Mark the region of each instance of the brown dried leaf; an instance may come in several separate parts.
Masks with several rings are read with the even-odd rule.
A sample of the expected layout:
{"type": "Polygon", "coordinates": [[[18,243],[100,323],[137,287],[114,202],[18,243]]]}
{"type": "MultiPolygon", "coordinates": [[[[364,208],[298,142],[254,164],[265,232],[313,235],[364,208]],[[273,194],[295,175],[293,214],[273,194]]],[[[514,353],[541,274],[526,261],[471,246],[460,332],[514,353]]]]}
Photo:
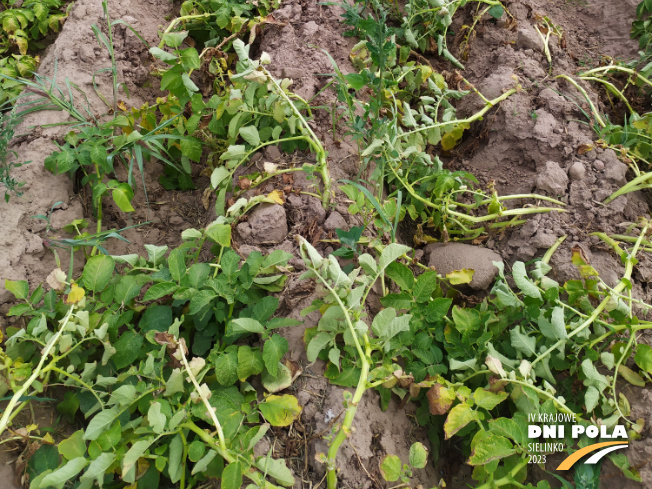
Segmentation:
{"type": "Polygon", "coordinates": [[[65,289],[66,283],[65,281],[67,277],[65,273],[60,268],[56,268],[50,273],[46,279],[47,283],[54,289],[60,291],[65,289]]]}
{"type": "Polygon", "coordinates": [[[284,363],[286,367],[290,370],[291,377],[293,382],[304,372],[298,363],[289,359],[286,359],[284,363]]]}
{"type": "Polygon", "coordinates": [[[411,384],[409,387],[409,391],[410,397],[415,398],[419,395],[421,388],[418,384],[411,384]]]}
{"type": "Polygon", "coordinates": [[[211,198],[214,194],[214,192],[212,188],[211,187],[207,187],[203,192],[201,201],[203,206],[205,210],[208,210],[210,203],[211,198]]]}
{"type": "Polygon", "coordinates": [[[455,399],[455,392],[453,389],[447,388],[442,385],[437,383],[431,387],[427,393],[427,397],[429,405],[430,413],[433,415],[442,415],[448,412],[451,407],[453,402],[455,399]]]}
{"type": "Polygon", "coordinates": [[[153,336],[156,342],[161,345],[167,345],[168,348],[172,348],[176,350],[178,344],[174,336],[166,332],[158,332],[153,336]]]}
{"type": "Polygon", "coordinates": [[[246,190],[250,188],[252,184],[251,180],[245,177],[240,177],[238,184],[238,187],[243,190],[246,190]]]}

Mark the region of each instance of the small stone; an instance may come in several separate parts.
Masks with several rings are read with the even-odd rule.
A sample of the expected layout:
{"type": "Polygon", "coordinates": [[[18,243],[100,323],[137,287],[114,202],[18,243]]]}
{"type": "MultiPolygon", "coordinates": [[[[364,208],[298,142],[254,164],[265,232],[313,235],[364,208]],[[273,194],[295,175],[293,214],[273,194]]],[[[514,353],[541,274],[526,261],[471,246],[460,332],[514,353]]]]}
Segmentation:
{"type": "Polygon", "coordinates": [[[348,230],[348,226],[342,215],[336,211],[332,211],[324,223],[324,229],[328,231],[334,231],[335,229],[339,229],[348,230]]]}
{"type": "Polygon", "coordinates": [[[302,31],[302,35],[306,38],[311,38],[315,36],[319,30],[319,28],[318,24],[314,21],[311,21],[304,24],[302,31]]]}
{"type": "Polygon", "coordinates": [[[42,239],[37,235],[32,234],[28,234],[25,246],[25,254],[33,254],[40,253],[44,248],[42,239]]]}
{"type": "Polygon", "coordinates": [[[297,80],[301,78],[306,74],[305,70],[299,68],[287,67],[283,67],[281,70],[283,78],[288,78],[293,80],[297,80]]]}
{"type": "Polygon", "coordinates": [[[556,130],[558,127],[558,122],[554,115],[551,114],[544,109],[538,109],[536,112],[537,117],[533,132],[534,137],[539,140],[548,143],[553,149],[561,143],[562,138],[556,130]]]}
{"type": "Polygon", "coordinates": [[[185,222],[183,218],[182,217],[177,215],[174,215],[170,217],[169,220],[170,225],[181,225],[185,222]]]}
{"type": "Polygon", "coordinates": [[[254,251],[261,252],[261,251],[258,247],[245,244],[241,245],[240,245],[238,249],[241,255],[246,258],[254,251]]]}
{"type": "Polygon", "coordinates": [[[604,176],[607,181],[621,186],[625,184],[626,182],[627,165],[618,160],[614,157],[613,159],[608,160],[605,166],[604,176]]]}
{"type": "Polygon", "coordinates": [[[541,38],[533,27],[528,24],[524,23],[519,27],[517,36],[517,40],[516,44],[518,48],[523,49],[531,49],[535,51],[543,52],[544,47],[543,42],[541,38]]]}
{"type": "Polygon", "coordinates": [[[246,242],[246,241],[250,241],[251,237],[251,227],[249,223],[247,222],[240,222],[236,227],[236,231],[239,236],[246,242]]]}
{"type": "Polygon", "coordinates": [[[80,202],[75,202],[68,206],[64,209],[63,207],[54,211],[50,217],[50,227],[54,230],[60,230],[75,220],[83,218],[83,208],[80,202]]]}
{"type": "Polygon", "coordinates": [[[604,163],[600,160],[596,159],[593,164],[593,167],[598,171],[602,172],[605,168],[605,167],[604,163]]]}
{"type": "Polygon", "coordinates": [[[560,196],[565,194],[569,181],[568,176],[556,162],[550,161],[545,163],[545,167],[541,173],[537,176],[536,185],[540,190],[543,190],[554,196],[560,196]]]}
{"type": "Polygon", "coordinates": [[[569,175],[571,180],[578,181],[584,179],[586,172],[585,168],[582,162],[577,161],[572,164],[569,170],[569,175]]]}
{"type": "Polygon", "coordinates": [[[86,44],[85,44],[80,47],[79,54],[81,61],[86,62],[91,62],[95,59],[95,55],[94,51],[93,46],[86,44]]]}
{"type": "Polygon", "coordinates": [[[496,98],[503,94],[505,91],[514,86],[515,81],[511,78],[514,74],[513,70],[506,66],[498,66],[482,83],[481,88],[481,92],[490,98],[496,98]]]}
{"type": "Polygon", "coordinates": [[[249,219],[246,223],[238,224],[237,229],[241,236],[247,240],[247,230],[242,226],[245,224],[249,227],[249,241],[257,243],[278,243],[283,241],[288,234],[287,219],[285,210],[282,205],[274,204],[263,204],[255,208],[250,215],[249,219]]]}
{"type": "Polygon", "coordinates": [[[539,98],[546,101],[547,106],[550,111],[554,113],[563,113],[566,103],[562,96],[561,96],[550,88],[546,88],[539,93],[539,98]]]}
{"type": "Polygon", "coordinates": [[[326,215],[326,211],[323,206],[320,200],[312,196],[303,196],[308,198],[307,199],[306,205],[305,209],[306,213],[309,217],[315,217],[318,223],[324,222],[326,215]]]}
{"type": "Polygon", "coordinates": [[[268,146],[265,150],[265,158],[273,162],[281,158],[281,153],[278,147],[276,146],[268,146]]]}
{"type": "Polygon", "coordinates": [[[544,248],[546,249],[551,247],[556,243],[557,238],[554,234],[550,234],[546,233],[544,229],[539,229],[539,231],[532,237],[531,241],[531,245],[539,249],[544,248]]]}
{"type": "Polygon", "coordinates": [[[608,189],[598,189],[594,194],[594,199],[599,202],[601,202],[610,196],[613,192],[612,190],[608,189]]]}
{"type": "Polygon", "coordinates": [[[64,49],[62,53],[62,58],[67,61],[73,60],[77,58],[77,54],[71,49],[64,49]]]}
{"type": "Polygon", "coordinates": [[[303,201],[300,195],[290,194],[287,198],[287,202],[291,207],[295,207],[299,208],[303,207],[303,201]]]}
{"type": "Polygon", "coordinates": [[[432,267],[443,276],[455,270],[470,269],[475,270],[470,286],[473,290],[484,290],[490,287],[498,273],[498,269],[492,262],[502,262],[501,255],[489,249],[461,243],[450,242],[448,243],[435,243],[427,245],[424,250],[428,266],[432,267]]]}
{"type": "Polygon", "coordinates": [[[77,3],[73,9],[71,13],[72,17],[79,20],[84,19],[87,17],[87,9],[85,5],[80,5],[82,4],[77,3]]]}

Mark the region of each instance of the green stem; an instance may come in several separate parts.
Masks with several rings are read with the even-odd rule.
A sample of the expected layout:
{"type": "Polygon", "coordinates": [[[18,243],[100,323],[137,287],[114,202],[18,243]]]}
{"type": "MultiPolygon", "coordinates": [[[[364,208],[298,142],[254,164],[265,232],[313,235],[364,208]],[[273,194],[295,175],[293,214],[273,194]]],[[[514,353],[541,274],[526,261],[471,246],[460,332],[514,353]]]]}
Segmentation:
{"type": "MultiPolygon", "coordinates": [[[[615,406],[619,413],[620,417],[630,424],[634,424],[624,415],[621,409],[618,401],[617,390],[617,383],[619,368],[625,359],[626,359],[624,354],[619,357],[618,361],[614,367],[614,371],[613,378],[611,386],[612,397],[615,403],[615,406]]],[[[630,331],[630,337],[624,352],[630,351],[630,349],[634,341],[636,336],[634,331],[630,331]]],[[[630,303],[630,320],[631,318],[631,305],[630,303]]],[[[631,295],[631,289],[630,292],[631,295]]]]}
{"type": "Polygon", "coordinates": [[[158,47],[161,49],[165,46],[165,35],[171,32],[172,29],[179,23],[184,21],[196,19],[209,17],[215,15],[214,13],[206,13],[202,14],[192,15],[178,17],[173,20],[166,29],[161,37],[161,41],[158,47]]]}
{"type": "MultiPolygon", "coordinates": [[[[532,368],[537,363],[569,340],[569,339],[578,334],[591,325],[599,316],[610,301],[611,297],[608,296],[598,305],[590,316],[580,325],[572,331],[564,338],[559,340],[544,352],[536,357],[532,363],[532,368]]],[[[625,263],[625,271],[623,277],[617,286],[612,289],[616,293],[621,293],[628,285],[633,271],[635,258],[641,243],[650,225],[646,224],[643,228],[639,237],[625,263]]]]}
{"type": "Polygon", "coordinates": [[[476,489],[492,489],[498,487],[509,485],[515,483],[514,478],[528,463],[528,458],[526,457],[519,462],[509,473],[500,479],[482,484],[481,486],[476,487],[476,489]]]}
{"type": "Polygon", "coordinates": [[[599,114],[597,109],[585,90],[573,79],[566,75],[562,74],[555,77],[556,78],[561,78],[566,80],[570,83],[582,94],[589,104],[597,123],[598,123],[603,129],[606,125],[604,121],[599,114]]]}
{"type": "Polygon", "coordinates": [[[282,88],[268,71],[263,67],[260,68],[274,86],[277,92],[290,106],[295,115],[301,123],[303,128],[312,140],[311,145],[315,150],[318,162],[318,165],[324,186],[324,192],[322,200],[324,207],[330,203],[331,183],[330,174],[328,170],[327,159],[327,154],[319,139],[315,134],[301,113],[282,88]]]}
{"type": "Polygon", "coordinates": [[[603,84],[610,90],[618,96],[626,105],[630,113],[635,113],[628,100],[621,91],[616,88],[613,84],[603,79],[595,77],[584,76],[580,76],[580,79],[587,81],[593,81],[598,82],[603,84]]]}
{"type": "Polygon", "coordinates": [[[618,333],[625,330],[630,329],[632,334],[639,331],[647,329],[652,329],[652,324],[646,323],[645,325],[630,327],[626,325],[612,326],[613,330],[605,333],[590,343],[589,346],[590,349],[594,348],[596,345],[601,343],[610,336],[618,333]]]}
{"type": "MultiPolygon", "coordinates": [[[[351,317],[347,308],[340,298],[338,294],[320,274],[316,273],[317,277],[335,298],[344,315],[350,333],[361,361],[361,374],[352,399],[346,405],[346,410],[343,422],[337,434],[329,447],[327,458],[327,489],[336,489],[337,485],[337,475],[336,460],[337,454],[341,445],[351,432],[351,427],[357,410],[358,404],[368,387],[367,382],[370,367],[369,360],[371,350],[368,339],[366,334],[362,336],[365,343],[365,350],[364,352],[358,338],[358,334],[354,327],[351,317]]],[[[369,288],[371,288],[378,277],[371,282],[369,288]]]]}
{"type": "Polygon", "coordinates": [[[544,255],[541,261],[546,264],[548,264],[551,258],[554,253],[565,240],[567,238],[567,234],[557,239],[555,243],[550,247],[544,255]]]}
{"type": "MultiPolygon", "coordinates": [[[[200,428],[193,421],[189,421],[179,426],[182,428],[186,428],[190,430],[200,437],[202,441],[214,449],[226,462],[231,463],[238,461],[238,458],[229,451],[224,448],[208,433],[200,428]]],[[[265,480],[264,476],[254,468],[250,468],[243,474],[255,483],[257,487],[276,487],[268,484],[265,480]]],[[[248,466],[250,462],[248,460],[244,460],[242,464],[248,466]]]]}
{"type": "Polygon", "coordinates": [[[501,380],[504,380],[512,384],[516,384],[532,389],[540,395],[546,397],[554,402],[564,413],[572,415],[578,415],[563,403],[559,401],[557,397],[533,385],[523,381],[506,378],[501,380]]]}
{"type": "Polygon", "coordinates": [[[182,464],[181,477],[179,482],[180,486],[180,489],[185,489],[185,476],[186,470],[185,470],[188,453],[188,449],[187,440],[184,435],[183,430],[179,430],[179,434],[182,440],[183,445],[182,458],[182,464]]]}
{"type": "Polygon", "coordinates": [[[71,374],[60,368],[55,366],[57,360],[43,370],[43,374],[49,371],[53,371],[65,376],[73,380],[92,393],[92,395],[96,398],[102,409],[104,409],[104,404],[102,400],[99,396],[90,385],[85,382],[79,377],[73,374],[71,374]]]}
{"type": "Polygon", "coordinates": [[[41,354],[41,358],[37,366],[34,370],[32,374],[28,379],[14,395],[5,409],[2,417],[0,420],[0,436],[4,432],[7,426],[9,419],[14,408],[21,398],[37,378],[42,374],[43,366],[52,349],[58,341],[67,325],[69,321],[75,306],[71,305],[66,315],[62,320],[60,329],[49,341],[41,354]]]}
{"type": "Polygon", "coordinates": [[[606,66],[600,67],[584,72],[578,76],[583,77],[599,73],[606,73],[612,70],[625,72],[636,77],[646,84],[652,86],[652,81],[642,75],[636,71],[632,69],[617,65],[610,65],[606,66]]]}
{"type": "Polygon", "coordinates": [[[362,367],[360,377],[355,392],[351,401],[347,403],[346,413],[342,424],[335,438],[331,444],[328,451],[327,471],[327,489],[336,489],[337,485],[337,480],[336,459],[339,448],[343,442],[351,434],[351,427],[357,410],[358,404],[367,389],[367,381],[369,370],[369,363],[363,355],[362,360],[362,367]]]}
{"type": "Polygon", "coordinates": [[[620,196],[625,195],[625,194],[646,188],[650,186],[648,180],[652,179],[652,172],[646,172],[637,177],[629,182],[618,190],[609,196],[603,203],[607,204],[611,202],[620,196]]]}

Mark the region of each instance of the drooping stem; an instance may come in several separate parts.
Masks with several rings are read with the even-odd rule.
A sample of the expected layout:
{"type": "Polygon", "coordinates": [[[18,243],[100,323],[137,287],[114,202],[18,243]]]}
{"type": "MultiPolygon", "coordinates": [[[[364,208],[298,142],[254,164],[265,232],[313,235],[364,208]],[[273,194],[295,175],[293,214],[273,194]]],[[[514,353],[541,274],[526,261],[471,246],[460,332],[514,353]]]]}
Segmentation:
{"type": "Polygon", "coordinates": [[[180,352],[182,360],[185,370],[194,386],[197,393],[201,399],[207,410],[208,414],[216,427],[220,446],[225,453],[227,450],[226,443],[223,431],[220,423],[216,416],[213,406],[212,407],[204,394],[195,377],[191,370],[184,352],[185,346],[185,342],[182,337],[179,341],[178,351],[180,352]]]}
{"type": "MultiPolygon", "coordinates": [[[[369,387],[367,380],[370,366],[369,359],[371,354],[369,341],[367,335],[363,335],[363,339],[365,346],[364,351],[361,345],[351,317],[347,308],[337,293],[323,277],[318,273],[316,273],[318,279],[329,291],[335,298],[340,308],[343,312],[348,329],[352,337],[361,362],[361,372],[355,391],[351,400],[346,402],[346,409],[344,419],[337,434],[331,443],[329,447],[327,458],[327,489],[336,489],[337,485],[337,475],[336,460],[337,454],[341,445],[351,432],[352,424],[360,401],[365,392],[369,387]]],[[[369,286],[369,290],[372,287],[378,277],[376,277],[369,286]]],[[[361,303],[364,304],[364,298],[361,303]]]]}
{"type": "Polygon", "coordinates": [[[603,129],[606,125],[604,121],[599,114],[599,113],[593,102],[588,95],[585,89],[580,86],[575,80],[566,75],[562,74],[555,77],[564,79],[570,83],[582,94],[589,104],[592,112],[597,122],[603,129]]]}
{"type": "MultiPolygon", "coordinates": [[[[611,296],[607,296],[595,309],[591,315],[581,324],[574,329],[564,338],[557,341],[549,348],[534,359],[532,363],[532,367],[562,345],[569,339],[578,334],[591,325],[599,316],[611,300],[611,296]]],[[[619,283],[613,289],[614,293],[619,294],[629,285],[635,262],[635,257],[638,251],[642,241],[647,233],[650,224],[648,223],[643,228],[631,252],[625,262],[625,272],[619,283]]]]}
{"type": "Polygon", "coordinates": [[[270,73],[265,68],[261,66],[262,71],[267,77],[275,88],[278,95],[280,96],[288,103],[294,114],[300,122],[304,130],[312,141],[311,144],[316,153],[318,164],[324,187],[322,203],[325,206],[330,203],[331,181],[330,174],[328,170],[327,159],[327,154],[321,142],[298,109],[282,88],[270,73]]]}
{"type": "MultiPolygon", "coordinates": [[[[187,428],[200,437],[202,441],[215,450],[226,462],[231,463],[238,461],[237,456],[225,449],[208,433],[191,421],[188,421],[179,426],[182,428],[187,428]]],[[[253,481],[257,487],[278,487],[271,485],[265,481],[265,477],[259,471],[252,467],[243,473],[244,475],[253,481]]]]}
{"type": "Polygon", "coordinates": [[[166,34],[169,34],[176,25],[181,22],[202,18],[206,18],[215,15],[214,13],[203,13],[205,14],[200,14],[183,16],[175,18],[168,26],[161,36],[161,41],[158,47],[161,49],[165,46],[165,38],[166,34]]]}
{"type": "Polygon", "coordinates": [[[351,428],[357,409],[359,403],[368,387],[367,382],[369,370],[369,363],[363,355],[362,360],[362,367],[360,376],[353,398],[347,404],[345,415],[340,429],[331,444],[328,451],[327,470],[327,489],[336,489],[337,485],[337,470],[335,466],[337,454],[341,445],[351,432],[351,428]]]}
{"type": "Polygon", "coordinates": [[[559,247],[565,240],[567,238],[567,234],[557,239],[555,243],[549,248],[542,258],[542,262],[546,264],[548,264],[552,256],[559,247]]]}
{"type": "Polygon", "coordinates": [[[636,77],[645,84],[652,86],[652,81],[642,75],[633,69],[622,66],[612,64],[612,65],[605,66],[592,69],[588,71],[584,72],[579,75],[581,77],[589,76],[600,73],[606,73],[613,70],[616,71],[621,71],[629,74],[636,77]]]}
{"type": "Polygon", "coordinates": [[[25,393],[41,374],[46,360],[52,350],[58,341],[66,327],[69,321],[75,306],[71,305],[66,315],[62,320],[59,330],[50,340],[46,345],[42,352],[40,361],[29,378],[13,396],[7,406],[0,421],[0,436],[4,432],[7,427],[12,411],[25,393]]]}

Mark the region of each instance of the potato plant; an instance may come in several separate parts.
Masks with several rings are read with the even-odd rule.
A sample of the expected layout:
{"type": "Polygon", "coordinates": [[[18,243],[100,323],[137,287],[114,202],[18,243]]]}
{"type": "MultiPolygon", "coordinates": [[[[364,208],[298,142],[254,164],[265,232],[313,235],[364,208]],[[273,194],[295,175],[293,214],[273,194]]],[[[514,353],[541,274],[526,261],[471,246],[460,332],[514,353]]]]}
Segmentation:
{"type": "Polygon", "coordinates": [[[352,50],[352,60],[359,73],[343,74],[332,58],[338,101],[336,111],[346,118],[348,133],[358,142],[363,171],[374,163],[375,169],[369,177],[379,201],[387,185],[388,198],[397,200],[400,192],[405,211],[419,226],[415,239],[419,243],[450,239],[471,240],[488,231],[522,224],[524,215],[557,211],[563,212],[563,208],[537,206],[508,208],[509,201],[520,199],[535,199],[563,206],[563,202],[536,194],[499,196],[495,188],[479,189],[475,177],[467,172],[454,172],[444,168],[440,158],[426,149],[435,147],[446,153],[454,149],[472,123],[481,119],[491,109],[521,89],[518,83],[494,100],[489,100],[460,75],[457,80],[469,87],[466,91],[450,89],[445,78],[428,64],[409,61],[410,51],[396,45],[395,35],[385,22],[386,12],[378,8],[377,17],[356,15],[358,11],[349,6],[345,14],[346,21],[362,39],[352,50]],[[457,117],[454,102],[472,92],[486,104],[477,112],[463,119],[457,117]],[[362,95],[363,91],[370,91],[372,96],[365,102],[362,95]]]}
{"type": "Polygon", "coordinates": [[[636,11],[636,20],[632,23],[631,37],[639,40],[639,48],[645,53],[645,57],[648,61],[652,56],[652,3],[648,0],[643,0],[638,5],[636,11]]]}
{"type": "MultiPolygon", "coordinates": [[[[344,274],[334,257],[323,258],[304,240],[300,241],[308,271],[303,277],[316,279],[323,287],[323,297],[303,313],[319,310],[322,316],[317,326],[305,331],[308,360],[320,358],[328,363],[325,374],[333,384],[356,388],[354,393],[345,392],[345,417],[334,429],[328,454],[321,457],[328,471],[328,488],[336,487],[336,454],[351,431],[357,406],[366,389],[377,388],[385,409],[392,395],[418,403],[417,421],[427,429],[433,447],[455,436],[462,437],[467,463],[474,467],[473,476],[481,489],[524,484],[528,474],[526,467],[532,454],[527,436],[528,415],[564,413],[577,414],[578,422],[587,425],[590,419],[599,419],[607,428],[625,422],[631,438],[638,438],[643,428],[642,420],[630,421],[630,403],[616,381],[619,377],[634,385],[643,385],[650,372],[651,348],[636,341],[636,333],[652,326],[634,315],[635,309],[651,307],[633,300],[627,292],[636,257],[645,242],[649,224],[645,221],[631,228],[639,236],[619,237],[631,245],[626,251],[612,238],[602,236],[622,257],[627,269],[616,287],[608,287],[577,250],[572,257],[583,279],[560,284],[547,276],[549,254],[529,271],[523,263],[515,262],[509,282],[502,264],[496,264],[501,273],[488,298],[473,308],[454,304],[456,285],[470,282],[473,272],[456,271],[442,278],[433,269],[417,275],[400,260],[410,248],[393,243],[384,249],[377,260],[365,253],[358,256],[359,267],[344,274]],[[379,300],[384,307],[376,316],[365,321],[364,302],[371,287],[382,275],[391,291],[379,300]],[[624,365],[632,353],[641,374],[624,365]]],[[[611,460],[635,481],[640,477],[623,454],[613,454],[611,460]]],[[[400,465],[395,458],[384,461],[380,471],[393,473],[391,481],[404,476],[400,465]]],[[[567,428],[565,446],[575,445],[567,428]]]]}
{"type": "Polygon", "coordinates": [[[218,136],[226,140],[228,146],[219,159],[224,161],[226,165],[215,167],[211,177],[211,185],[218,193],[216,211],[220,214],[224,212],[224,201],[227,190],[231,189],[232,176],[237,168],[248,161],[252,155],[266,146],[275,145],[290,153],[298,149],[308,149],[315,154],[317,160],[315,165],[306,165],[289,171],[303,170],[310,174],[314,172],[320,175],[323,186],[321,198],[324,205],[330,202],[331,180],[327,164],[327,154],[320,140],[315,134],[301,110],[308,109],[308,118],[311,114],[306,101],[289,90],[292,83],[290,79],[276,80],[265,67],[271,63],[268,53],[263,53],[258,61],[249,58],[250,46],[239,40],[235,40],[233,46],[239,60],[236,73],[231,75],[232,87],[228,87],[224,95],[214,100],[214,113],[208,127],[218,136]]]}
{"type": "MultiPolygon", "coordinates": [[[[252,40],[278,2],[187,0],[162,34],[160,45],[150,48],[166,96],[138,108],[117,102],[118,83],[112,29],[123,21],[110,21],[104,0],[107,34],[93,25],[97,39],[110,54],[113,96],[106,119],[72,97],[79,91],[69,79],[65,90],[47,78],[22,79],[14,72],[0,71],[4,90],[26,86],[41,99],[17,110],[58,109],[71,115],[72,129],[44,163],[54,173],[78,173],[91,188],[98,232],[87,236],[85,220],[76,220],[67,227],[78,238],[53,240],[70,248],[94,247],[79,277],[56,268],[42,285],[31,291],[26,281],[4,281],[18,303],[8,311],[16,320],[0,350],[0,397],[9,403],[0,416],[0,444],[15,442],[24,449],[31,489],[205,487],[217,481],[222,489],[292,487],[296,481],[285,460],[261,453],[259,443],[272,427],[289,427],[302,413],[297,399],[288,392],[301,369],[284,358],[290,346],[278,329],[301,324],[276,315],[293,256],[285,251],[253,252],[243,259],[232,249],[231,225],[260,202],[283,204],[279,191],[241,199],[232,184],[235,171],[268,145],[287,151],[310,150],[317,162],[298,168],[267,167],[251,181],[253,187],[287,171],[320,175],[323,186],[314,192],[327,207],[335,190],[328,170],[326,149],[311,126],[314,107],[291,91],[292,79],[276,80],[268,70],[273,55],[250,56],[252,40]],[[108,193],[123,212],[132,212],[136,170],[142,174],[148,157],[165,163],[164,188],[192,188],[191,165],[206,163],[219,217],[205,229],[186,229],[179,247],[145,245],[147,255],[111,255],[101,243],[115,232],[102,231],[102,201],[108,193]],[[54,401],[63,420],[79,429],[65,435],[34,424],[14,430],[29,408],[54,401]],[[116,178],[115,163],[125,165],[127,182],[116,178]],[[209,245],[213,259],[201,261],[209,245]],[[237,38],[249,31],[248,44],[237,38]]],[[[474,239],[492,230],[524,223],[522,215],[563,210],[561,202],[537,194],[500,196],[492,186],[481,188],[472,174],[446,170],[436,152],[447,154],[458,145],[472,124],[521,89],[518,83],[491,101],[459,74],[438,73],[419,52],[437,52],[461,69],[446,45],[453,14],[468,1],[410,0],[402,9],[390,2],[343,3],[345,21],[360,40],[350,52],[355,71],[344,74],[332,60],[337,101],[332,111],[333,125],[344,120],[347,135],[358,143],[361,165],[358,181],[342,181],[350,213],[362,215],[363,225],[335,232],[343,247],[324,258],[307,239],[296,236],[306,271],[301,279],[316,282],[318,297],[303,313],[320,312],[319,323],[303,332],[308,362],[324,361],[324,376],[334,385],[345,387],[343,416],[326,435],[328,450],[316,458],[325,464],[327,489],[338,488],[338,451],[355,433],[357,407],[369,389],[375,389],[385,410],[393,397],[417,404],[415,418],[430,438],[430,452],[420,443],[412,444],[406,461],[390,453],[379,457],[379,473],[388,482],[407,486],[428,461],[437,461],[444,442],[456,443],[479,489],[509,488],[550,489],[549,481],[531,482],[528,464],[533,453],[527,437],[528,415],[574,413],[583,426],[597,420],[606,427],[624,423],[632,440],[641,436],[644,421],[631,419],[631,407],[622,382],[644,387],[652,374],[652,349],[636,338],[652,324],[641,317],[652,307],[634,298],[631,281],[640,253],[652,251],[649,222],[641,219],[619,235],[595,234],[621,258],[626,270],[617,285],[607,286],[577,248],[571,258],[581,278],[561,284],[550,277],[548,263],[560,241],[539,261],[514,263],[510,271],[497,262],[498,280],[481,303],[468,305],[463,286],[472,280],[474,270],[456,270],[444,276],[413,259],[413,248],[400,243],[399,222],[407,216],[418,224],[413,243],[474,239]],[[463,119],[456,114],[455,101],[465,96],[479,96],[485,107],[463,119]],[[510,201],[524,198],[546,201],[559,207],[509,207],[510,201]],[[380,309],[372,316],[367,298],[378,282],[380,309]],[[361,177],[374,183],[369,191],[361,177]]],[[[591,105],[604,145],[631,157],[637,178],[610,198],[649,186],[648,175],[650,115],[633,113],[623,126],[608,124],[591,105]]],[[[23,33],[42,31],[44,8],[60,8],[56,0],[5,10],[13,65],[24,78],[36,63],[21,51],[23,33]]],[[[581,80],[599,83],[632,108],[608,76],[624,73],[630,85],[650,87],[649,70],[611,64],[579,74],[581,80]]],[[[499,1],[478,0],[474,25],[485,14],[497,19],[505,12],[499,1]]],[[[581,466],[574,474],[575,487],[596,486],[600,471],[581,466]]],[[[640,477],[623,454],[610,454],[610,460],[634,481],[640,477]]],[[[577,442],[567,437],[563,441],[569,452],[577,442]]]]}
{"type": "Polygon", "coordinates": [[[10,401],[0,420],[0,434],[27,404],[39,401],[50,386],[63,385],[65,394],[57,409],[69,422],[85,417],[87,426],[55,444],[50,435],[27,437],[41,445],[30,459],[31,488],[62,487],[69,481],[78,481],[78,487],[90,488],[96,485],[152,487],[170,483],[189,488],[210,477],[220,477],[224,488],[239,489],[244,477],[259,487],[293,486],[294,479],[283,460],[253,455],[253,449],[271,426],[288,426],[302,411],[294,396],[272,394],[290,385],[293,379],[290,370],[282,361],[288,345],[274,329],[298,324],[292,320],[273,318],[279,300],[268,295],[268,290],[278,290],[286,278],[277,269],[286,266],[289,255],[279,250],[266,256],[253,252],[244,263],[230,248],[230,226],[215,224],[203,231],[186,230],[184,244],[168,252],[167,246],[146,245],[148,257],[99,255],[89,259],[80,277],[68,277],[58,268],[48,278],[49,292],[42,285],[30,293],[27,282],[4,282],[20,303],[12,308],[8,315],[22,317],[26,329],[10,328],[4,351],[0,349],[0,397],[10,393],[10,401]],[[197,263],[197,253],[205,240],[215,241],[216,257],[212,262],[197,263]],[[248,381],[259,374],[269,393],[260,398],[248,381]],[[252,346],[243,338],[253,335],[261,337],[264,347],[252,346]]]}
{"type": "MultiPolygon", "coordinates": [[[[50,33],[59,31],[61,25],[68,15],[61,11],[65,3],[61,0],[30,0],[20,3],[15,0],[1,0],[0,23],[2,27],[0,31],[0,74],[6,75],[13,78],[22,77],[30,77],[35,70],[39,60],[37,56],[33,56],[34,51],[44,46],[38,41],[50,33]]],[[[22,90],[21,84],[9,79],[2,79],[0,83],[0,105],[17,97],[22,90]]]]}

